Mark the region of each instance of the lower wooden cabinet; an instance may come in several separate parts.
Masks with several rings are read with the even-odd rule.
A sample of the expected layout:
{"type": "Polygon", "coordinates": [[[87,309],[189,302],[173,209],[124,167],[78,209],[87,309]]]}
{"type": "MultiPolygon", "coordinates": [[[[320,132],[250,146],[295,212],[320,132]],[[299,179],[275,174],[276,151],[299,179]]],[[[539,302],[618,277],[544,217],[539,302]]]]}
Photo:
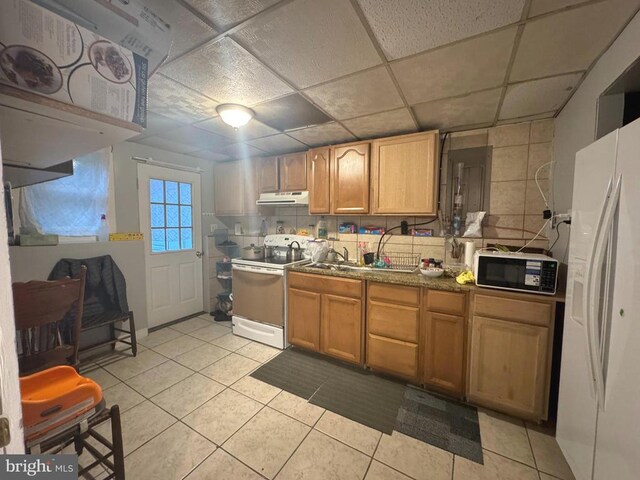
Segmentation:
{"type": "Polygon", "coordinates": [[[321,305],[321,294],[289,287],[287,303],[288,313],[288,320],[287,333],[289,343],[314,351],[320,351],[320,327],[321,305]]]}
{"type": "Polygon", "coordinates": [[[288,276],[287,327],[288,343],[310,350],[320,352],[351,363],[361,364],[363,360],[363,327],[364,323],[362,299],[363,295],[363,282],[359,280],[332,278],[330,282],[324,277],[307,273],[290,272],[288,276]]]}
{"type": "Polygon", "coordinates": [[[539,421],[547,418],[550,382],[555,304],[553,299],[539,298],[524,294],[492,293],[481,292],[473,294],[469,354],[468,396],[469,401],[524,418],[539,421]]]}
{"type": "Polygon", "coordinates": [[[353,363],[361,363],[362,357],[362,300],[330,294],[323,294],[321,304],[321,338],[320,349],[322,353],[353,363]]]}
{"type": "Polygon", "coordinates": [[[429,385],[457,396],[462,396],[464,391],[464,334],[465,318],[463,317],[428,311],[424,314],[424,326],[423,343],[424,347],[423,362],[423,381],[425,385],[429,385]]]}

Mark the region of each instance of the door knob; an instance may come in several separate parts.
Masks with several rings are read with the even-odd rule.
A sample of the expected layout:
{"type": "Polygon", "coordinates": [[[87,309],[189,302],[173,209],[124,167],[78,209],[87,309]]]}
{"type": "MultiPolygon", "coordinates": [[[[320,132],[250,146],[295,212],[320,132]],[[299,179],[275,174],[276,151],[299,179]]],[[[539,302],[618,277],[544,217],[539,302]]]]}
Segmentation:
{"type": "Polygon", "coordinates": [[[203,255],[203,253],[199,251],[196,251],[195,253],[198,258],[201,258],[203,255]]]}

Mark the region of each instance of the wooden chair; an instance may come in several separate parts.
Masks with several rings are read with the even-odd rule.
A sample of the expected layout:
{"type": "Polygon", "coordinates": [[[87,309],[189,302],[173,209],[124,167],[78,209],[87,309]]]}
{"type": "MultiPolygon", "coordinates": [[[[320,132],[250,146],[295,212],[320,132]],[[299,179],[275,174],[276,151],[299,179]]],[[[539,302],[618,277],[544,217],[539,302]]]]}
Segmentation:
{"type": "Polygon", "coordinates": [[[77,279],[67,278],[54,281],[40,281],[18,282],[13,284],[13,294],[18,350],[20,374],[24,375],[36,372],[52,366],[66,364],[77,367],[78,363],[79,342],[83,305],[86,270],[83,266],[77,279]]]}

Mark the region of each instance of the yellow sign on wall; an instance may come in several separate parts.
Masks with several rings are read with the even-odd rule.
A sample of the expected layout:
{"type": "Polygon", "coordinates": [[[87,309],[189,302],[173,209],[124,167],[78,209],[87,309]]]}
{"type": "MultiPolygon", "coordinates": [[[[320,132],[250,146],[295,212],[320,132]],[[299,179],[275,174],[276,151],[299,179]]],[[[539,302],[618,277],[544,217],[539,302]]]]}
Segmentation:
{"type": "Polygon", "coordinates": [[[109,233],[109,241],[125,241],[144,240],[144,234],[139,232],[131,232],[127,233],[109,233]]]}

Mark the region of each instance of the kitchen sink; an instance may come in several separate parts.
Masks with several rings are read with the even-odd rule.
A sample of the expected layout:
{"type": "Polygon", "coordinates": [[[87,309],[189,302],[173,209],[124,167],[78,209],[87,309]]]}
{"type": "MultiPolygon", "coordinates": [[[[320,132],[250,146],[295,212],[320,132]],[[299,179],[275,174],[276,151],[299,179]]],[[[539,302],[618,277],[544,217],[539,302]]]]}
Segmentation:
{"type": "Polygon", "coordinates": [[[325,269],[340,271],[373,271],[374,268],[367,266],[361,266],[356,264],[350,263],[335,263],[326,262],[322,263],[318,263],[307,265],[312,268],[325,269]]]}

